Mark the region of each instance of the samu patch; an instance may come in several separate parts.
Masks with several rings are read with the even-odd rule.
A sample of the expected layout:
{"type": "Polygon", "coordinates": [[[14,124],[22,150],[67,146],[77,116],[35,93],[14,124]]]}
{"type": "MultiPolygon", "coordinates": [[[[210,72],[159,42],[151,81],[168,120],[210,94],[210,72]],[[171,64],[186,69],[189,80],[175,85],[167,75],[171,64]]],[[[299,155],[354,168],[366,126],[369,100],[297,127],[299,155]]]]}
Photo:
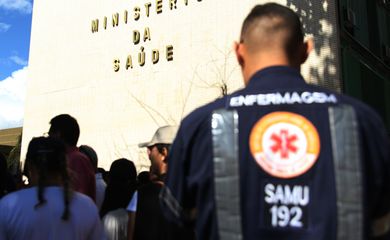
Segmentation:
{"type": "Polygon", "coordinates": [[[278,184],[267,182],[269,183],[263,184],[264,198],[264,204],[262,210],[263,222],[266,228],[308,228],[308,208],[310,201],[310,186],[302,184],[278,184]]]}
{"type": "Polygon", "coordinates": [[[254,126],[251,131],[249,139],[250,150],[258,165],[267,173],[275,177],[287,179],[299,176],[305,173],[315,164],[320,152],[320,139],[316,128],[309,120],[302,116],[291,112],[273,112],[262,117],[254,126]]]}

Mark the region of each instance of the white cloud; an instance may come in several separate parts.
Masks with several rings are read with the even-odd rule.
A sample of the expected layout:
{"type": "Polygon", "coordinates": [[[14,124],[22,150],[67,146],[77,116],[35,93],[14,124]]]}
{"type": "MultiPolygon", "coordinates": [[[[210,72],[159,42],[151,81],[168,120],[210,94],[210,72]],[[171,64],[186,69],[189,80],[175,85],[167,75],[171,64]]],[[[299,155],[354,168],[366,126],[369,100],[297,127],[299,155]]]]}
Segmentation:
{"type": "Polygon", "coordinates": [[[20,127],[23,123],[24,113],[24,106],[26,90],[26,84],[28,76],[28,68],[27,66],[14,72],[13,72],[11,76],[1,81],[0,82],[0,129],[16,127],[20,127]]]}
{"type": "Polygon", "coordinates": [[[25,66],[29,63],[27,61],[23,59],[18,56],[14,55],[15,56],[11,56],[9,59],[18,65],[25,66]]]}
{"type": "Polygon", "coordinates": [[[0,33],[3,32],[7,32],[11,26],[11,25],[5,23],[1,23],[0,21],[0,33]]]}
{"type": "Polygon", "coordinates": [[[22,13],[26,13],[28,14],[32,12],[32,0],[0,0],[0,8],[2,8],[8,10],[13,10],[18,11],[22,13]]]}

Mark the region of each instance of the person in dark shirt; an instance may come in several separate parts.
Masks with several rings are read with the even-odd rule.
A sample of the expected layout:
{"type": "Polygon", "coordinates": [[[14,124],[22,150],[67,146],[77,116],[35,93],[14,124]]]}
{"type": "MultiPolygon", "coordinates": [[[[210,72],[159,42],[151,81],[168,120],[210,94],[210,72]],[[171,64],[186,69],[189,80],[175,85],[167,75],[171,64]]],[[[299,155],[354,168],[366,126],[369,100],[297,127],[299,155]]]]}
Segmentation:
{"type": "Polygon", "coordinates": [[[137,191],[133,196],[127,208],[129,214],[128,237],[129,240],[166,240],[183,239],[190,240],[194,238],[193,231],[190,229],[178,227],[170,223],[164,218],[160,207],[159,198],[159,194],[163,186],[167,167],[166,161],[168,156],[171,144],[176,134],[177,128],[176,126],[164,126],[157,129],[151,141],[139,144],[139,147],[146,147],[148,152],[148,156],[151,162],[150,171],[151,181],[139,187],[137,191]]]}
{"type": "Polygon", "coordinates": [[[127,240],[128,215],[126,208],[137,186],[136,177],[136,168],[133,162],[125,158],[121,158],[114,161],[111,165],[109,172],[109,179],[105,193],[104,199],[100,213],[107,236],[111,240],[127,240]]]}
{"type": "Polygon", "coordinates": [[[150,172],[148,171],[143,171],[139,173],[137,177],[137,183],[138,187],[140,187],[151,182],[150,176],[150,172]]]}
{"type": "Polygon", "coordinates": [[[96,189],[95,176],[94,169],[91,162],[86,155],[80,152],[76,145],[80,134],[80,129],[76,119],[71,116],[67,114],[63,114],[56,116],[50,120],[49,136],[55,138],[61,139],[66,145],[68,164],[70,171],[71,179],[71,183],[74,190],[82,193],[87,195],[95,201],[96,195],[96,189]]]}
{"type": "Polygon", "coordinates": [[[12,175],[9,172],[7,166],[7,160],[5,156],[1,153],[0,154],[0,199],[7,194],[16,190],[16,184],[14,180],[12,175]]]}
{"type": "Polygon", "coordinates": [[[240,90],[197,109],[191,113],[182,121],[168,158],[168,169],[165,186],[160,196],[164,214],[169,219],[179,224],[195,227],[197,239],[279,239],[323,240],[342,239],[389,239],[390,213],[390,172],[388,140],[383,122],[373,110],[358,100],[306,83],[300,73],[300,66],[305,62],[313,45],[311,41],[305,41],[299,17],[290,9],[274,2],[255,6],[246,18],[242,27],[240,41],[235,44],[235,50],[246,87],[240,90]]]}

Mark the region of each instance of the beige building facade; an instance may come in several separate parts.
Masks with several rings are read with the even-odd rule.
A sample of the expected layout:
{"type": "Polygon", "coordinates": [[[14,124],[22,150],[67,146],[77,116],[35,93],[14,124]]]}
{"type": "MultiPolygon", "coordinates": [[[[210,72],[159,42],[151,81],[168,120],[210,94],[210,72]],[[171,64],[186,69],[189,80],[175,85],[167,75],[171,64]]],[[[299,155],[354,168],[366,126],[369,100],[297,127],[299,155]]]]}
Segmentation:
{"type": "MultiPolygon", "coordinates": [[[[233,42],[238,40],[242,21],[254,5],[264,3],[269,1],[236,0],[53,0],[48,1],[38,0],[34,3],[29,64],[29,74],[23,131],[22,160],[31,137],[39,136],[48,131],[50,118],[66,112],[78,120],[81,130],[79,144],[91,145],[98,153],[100,166],[108,170],[112,161],[124,157],[134,161],[139,171],[147,169],[148,162],[145,150],[138,148],[137,143],[149,140],[158,127],[169,124],[179,124],[181,119],[193,109],[217,98],[243,87],[240,71],[233,52],[233,42]]],[[[311,82],[323,85],[336,90],[340,88],[337,32],[335,3],[331,1],[315,1],[281,0],[276,2],[289,6],[300,14],[308,37],[313,37],[316,43],[315,50],[302,70],[305,77],[311,82]]]]}

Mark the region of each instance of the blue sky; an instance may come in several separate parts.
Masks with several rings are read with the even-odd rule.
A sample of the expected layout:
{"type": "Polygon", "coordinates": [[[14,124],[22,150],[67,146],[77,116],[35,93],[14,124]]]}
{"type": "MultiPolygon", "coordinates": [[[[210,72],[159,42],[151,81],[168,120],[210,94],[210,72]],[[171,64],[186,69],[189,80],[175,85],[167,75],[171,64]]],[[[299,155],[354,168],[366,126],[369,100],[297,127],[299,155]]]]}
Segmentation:
{"type": "Polygon", "coordinates": [[[23,126],[24,104],[26,84],[28,77],[28,63],[30,39],[33,0],[0,0],[0,129],[23,126]]]}

